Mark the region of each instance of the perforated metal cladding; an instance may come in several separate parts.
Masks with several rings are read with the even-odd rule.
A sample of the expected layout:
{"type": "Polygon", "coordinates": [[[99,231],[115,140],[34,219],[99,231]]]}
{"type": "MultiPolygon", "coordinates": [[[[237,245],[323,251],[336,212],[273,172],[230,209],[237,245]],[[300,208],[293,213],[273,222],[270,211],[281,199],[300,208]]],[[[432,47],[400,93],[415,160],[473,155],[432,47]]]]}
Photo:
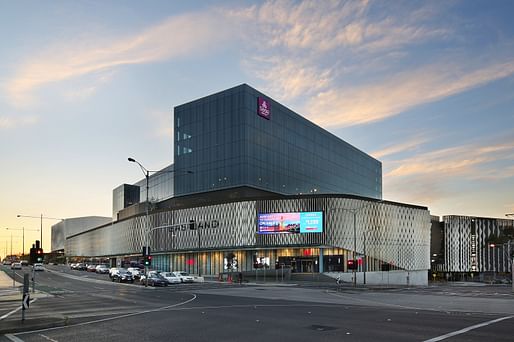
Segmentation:
{"type": "Polygon", "coordinates": [[[190,230],[188,226],[181,227],[180,231],[171,232],[167,229],[155,230],[151,235],[151,244],[154,251],[178,251],[204,249],[209,249],[243,247],[251,246],[255,244],[255,229],[256,225],[255,208],[255,202],[238,202],[226,204],[193,208],[158,214],[164,218],[155,218],[154,226],[161,226],[186,223],[193,219],[198,223],[211,223],[215,220],[219,223],[217,227],[205,227],[200,229],[190,230]]]}
{"type": "MultiPolygon", "coordinates": [[[[188,223],[191,218],[199,222],[219,221],[219,226],[194,230],[186,226],[175,232],[165,229],[155,229],[149,235],[149,243],[153,253],[162,253],[178,251],[210,250],[226,249],[317,246],[324,247],[336,247],[353,250],[355,236],[357,254],[364,254],[364,246],[368,257],[391,262],[400,268],[409,269],[429,269],[430,259],[430,216],[427,209],[341,197],[308,197],[304,198],[277,200],[247,201],[155,213],[149,214],[149,228],[163,227],[181,223],[188,223]],[[257,235],[257,213],[286,212],[299,212],[301,211],[324,211],[324,233],[257,235]],[[354,236],[353,211],[356,211],[356,227],[354,236]]],[[[67,239],[67,255],[99,256],[140,254],[145,238],[146,224],[145,215],[119,222],[67,239]]]]}
{"type": "Polygon", "coordinates": [[[489,238],[500,236],[503,229],[513,226],[513,220],[464,216],[444,216],[444,237],[445,267],[444,271],[451,272],[469,272],[473,271],[480,272],[490,271],[501,272],[510,272],[509,260],[508,260],[512,246],[507,245],[498,245],[494,248],[488,247],[489,238]],[[474,249],[476,255],[474,257],[471,249],[474,249]],[[473,247],[473,240],[472,235],[474,235],[475,242],[473,247]],[[472,270],[473,263],[477,269],[472,270]]]}
{"type": "Polygon", "coordinates": [[[354,211],[356,220],[355,229],[356,250],[357,254],[365,254],[369,257],[391,263],[400,268],[411,270],[428,269],[430,264],[430,216],[428,210],[386,203],[372,202],[347,198],[331,198],[329,202],[329,206],[326,210],[326,232],[327,244],[350,250],[354,250],[354,211]]]}

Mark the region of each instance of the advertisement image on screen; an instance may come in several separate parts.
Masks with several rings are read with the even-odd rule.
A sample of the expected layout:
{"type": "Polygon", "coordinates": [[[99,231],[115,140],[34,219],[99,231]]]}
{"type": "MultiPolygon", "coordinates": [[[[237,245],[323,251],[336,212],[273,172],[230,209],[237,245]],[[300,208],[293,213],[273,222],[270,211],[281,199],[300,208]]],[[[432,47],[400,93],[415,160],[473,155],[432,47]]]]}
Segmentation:
{"type": "Polygon", "coordinates": [[[259,214],[258,221],[258,234],[286,234],[309,233],[321,233],[323,230],[323,212],[297,212],[295,213],[271,213],[259,214]]]}

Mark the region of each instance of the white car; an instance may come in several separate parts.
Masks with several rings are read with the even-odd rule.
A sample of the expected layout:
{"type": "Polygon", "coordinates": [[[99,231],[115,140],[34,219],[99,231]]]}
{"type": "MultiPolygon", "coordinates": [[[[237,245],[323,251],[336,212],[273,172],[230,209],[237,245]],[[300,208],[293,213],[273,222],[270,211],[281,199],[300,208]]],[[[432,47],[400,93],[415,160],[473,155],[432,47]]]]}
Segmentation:
{"type": "Polygon", "coordinates": [[[35,263],[33,267],[34,267],[34,271],[44,271],[44,267],[43,264],[39,263],[35,263]]]}
{"type": "Polygon", "coordinates": [[[160,275],[164,277],[168,282],[168,283],[172,284],[181,283],[181,279],[172,272],[161,272],[160,275]]]}
{"type": "Polygon", "coordinates": [[[109,273],[110,269],[109,271],[108,265],[102,264],[96,266],[96,273],[101,274],[105,274],[109,273]]]}
{"type": "Polygon", "coordinates": [[[22,264],[19,262],[15,262],[11,264],[11,269],[16,270],[16,269],[21,270],[22,268],[22,264]]]}
{"type": "Polygon", "coordinates": [[[140,269],[138,268],[130,267],[126,270],[130,272],[131,272],[134,278],[136,279],[140,279],[141,275],[142,275],[140,269]]]}
{"type": "Polygon", "coordinates": [[[190,283],[194,282],[194,277],[190,275],[186,272],[182,271],[174,271],[176,272],[171,272],[180,279],[181,282],[186,282],[190,283]]]}

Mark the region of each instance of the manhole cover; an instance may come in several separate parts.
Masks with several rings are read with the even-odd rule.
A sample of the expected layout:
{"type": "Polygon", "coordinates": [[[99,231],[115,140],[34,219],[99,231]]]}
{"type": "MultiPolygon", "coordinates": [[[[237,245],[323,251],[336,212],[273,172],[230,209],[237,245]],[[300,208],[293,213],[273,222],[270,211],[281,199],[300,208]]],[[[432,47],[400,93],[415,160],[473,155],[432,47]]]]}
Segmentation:
{"type": "Polygon", "coordinates": [[[326,331],[338,329],[335,327],[320,325],[311,325],[309,328],[316,331],[326,331]]]}

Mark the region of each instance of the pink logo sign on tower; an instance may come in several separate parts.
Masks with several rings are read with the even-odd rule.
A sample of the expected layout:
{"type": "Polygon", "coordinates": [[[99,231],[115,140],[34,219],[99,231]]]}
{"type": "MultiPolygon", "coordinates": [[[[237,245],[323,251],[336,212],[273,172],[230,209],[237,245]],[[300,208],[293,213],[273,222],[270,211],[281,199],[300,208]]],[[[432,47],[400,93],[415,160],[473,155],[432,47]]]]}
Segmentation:
{"type": "Polygon", "coordinates": [[[262,97],[258,97],[258,115],[268,120],[270,120],[271,116],[271,106],[270,101],[262,97]]]}

